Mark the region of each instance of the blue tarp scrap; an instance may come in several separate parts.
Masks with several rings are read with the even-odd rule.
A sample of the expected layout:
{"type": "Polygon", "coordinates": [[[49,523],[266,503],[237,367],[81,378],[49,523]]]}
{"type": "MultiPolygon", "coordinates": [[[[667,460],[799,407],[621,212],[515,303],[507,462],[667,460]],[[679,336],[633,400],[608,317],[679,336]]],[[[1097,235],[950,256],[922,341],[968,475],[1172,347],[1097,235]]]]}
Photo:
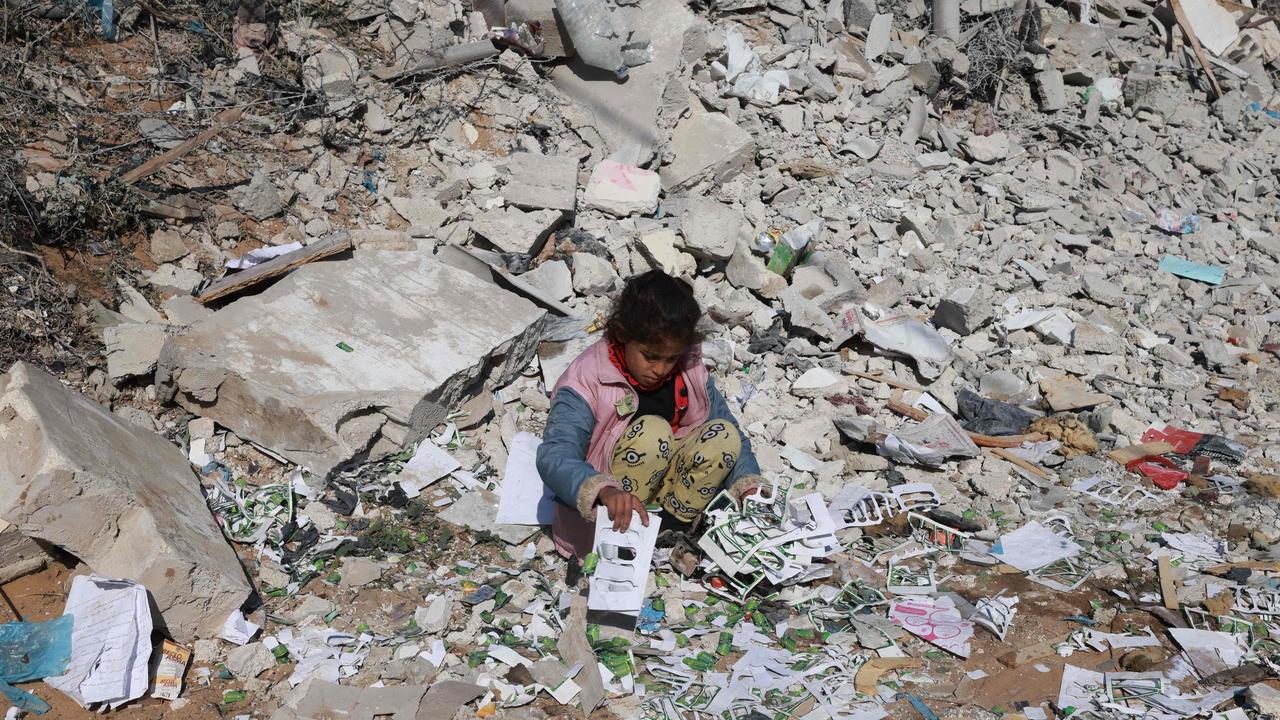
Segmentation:
{"type": "Polygon", "coordinates": [[[12,686],[12,684],[64,675],[71,657],[72,643],[73,616],[66,615],[47,622],[20,622],[0,624],[0,693],[13,705],[28,712],[42,714],[51,709],[49,705],[34,695],[12,686]]]}

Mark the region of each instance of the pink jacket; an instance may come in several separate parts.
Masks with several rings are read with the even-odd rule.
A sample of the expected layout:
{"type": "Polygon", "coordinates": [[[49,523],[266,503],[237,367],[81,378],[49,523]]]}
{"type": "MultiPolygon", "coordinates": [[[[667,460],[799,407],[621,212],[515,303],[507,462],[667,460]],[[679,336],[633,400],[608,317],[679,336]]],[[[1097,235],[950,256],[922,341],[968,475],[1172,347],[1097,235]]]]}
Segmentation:
{"type": "MultiPolygon", "coordinates": [[[[638,406],[638,398],[625,378],[609,359],[607,342],[602,340],[589,347],[570,364],[557,383],[552,393],[552,401],[561,388],[570,388],[587,402],[595,419],[595,423],[585,459],[601,475],[610,475],[613,450],[638,406]]],[[[605,481],[588,482],[592,485],[583,487],[578,496],[578,512],[558,502],[551,532],[558,550],[566,557],[576,554],[580,558],[589,553],[593,543],[594,523],[587,521],[582,515],[589,513],[600,490],[606,487],[620,487],[614,483],[605,481]]],[[[689,403],[674,437],[682,438],[709,419],[711,403],[707,390],[709,373],[701,361],[700,347],[695,347],[684,357],[680,371],[689,394],[689,403]]]]}

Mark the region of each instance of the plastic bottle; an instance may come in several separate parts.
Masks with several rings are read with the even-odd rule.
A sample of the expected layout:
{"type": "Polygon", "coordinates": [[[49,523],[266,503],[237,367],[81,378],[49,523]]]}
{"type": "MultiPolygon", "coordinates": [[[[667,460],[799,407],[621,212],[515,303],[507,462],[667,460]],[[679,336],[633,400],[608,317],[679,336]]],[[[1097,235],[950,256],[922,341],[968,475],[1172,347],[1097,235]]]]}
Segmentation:
{"type": "Polygon", "coordinates": [[[623,37],[613,23],[613,11],[605,0],[555,0],[555,6],[561,17],[572,41],[577,54],[587,65],[613,72],[619,79],[626,78],[628,69],[622,54],[623,37]]]}

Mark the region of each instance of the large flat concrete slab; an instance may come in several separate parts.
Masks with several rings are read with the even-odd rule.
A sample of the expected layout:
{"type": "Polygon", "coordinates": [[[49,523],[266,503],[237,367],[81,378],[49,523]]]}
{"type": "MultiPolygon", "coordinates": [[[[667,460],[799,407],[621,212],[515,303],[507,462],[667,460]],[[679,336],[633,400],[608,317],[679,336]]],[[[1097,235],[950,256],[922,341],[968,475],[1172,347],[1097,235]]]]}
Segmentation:
{"type": "Polygon", "coordinates": [[[545,312],[527,300],[420,252],[358,251],[350,260],[321,262],[305,265],[256,296],[241,298],[168,340],[159,363],[156,380],[163,396],[319,474],[327,475],[350,460],[381,457],[424,435],[467,397],[479,381],[494,376],[505,384],[530,360],[537,346],[537,327],[545,312]]]}
{"type": "Polygon", "coordinates": [[[615,8],[620,28],[648,31],[653,50],[653,62],[631,68],[625,81],[617,81],[611,72],[590,67],[577,58],[554,69],[551,74],[552,83],[581,110],[585,121],[598,130],[611,152],[632,143],[652,148],[658,145],[664,136],[657,124],[663,93],[669,81],[677,76],[684,44],[684,34],[695,18],[684,4],[675,0],[642,0],[638,5],[615,8]]]}
{"type": "Polygon", "coordinates": [[[239,608],[252,591],[239,562],[210,513],[185,454],[163,437],[117,416],[32,366],[17,362],[7,375],[0,375],[0,517],[16,526],[23,535],[57,545],[79,558],[99,575],[132,579],[147,587],[173,638],[186,644],[198,637],[215,637],[230,613],[239,608]]]}

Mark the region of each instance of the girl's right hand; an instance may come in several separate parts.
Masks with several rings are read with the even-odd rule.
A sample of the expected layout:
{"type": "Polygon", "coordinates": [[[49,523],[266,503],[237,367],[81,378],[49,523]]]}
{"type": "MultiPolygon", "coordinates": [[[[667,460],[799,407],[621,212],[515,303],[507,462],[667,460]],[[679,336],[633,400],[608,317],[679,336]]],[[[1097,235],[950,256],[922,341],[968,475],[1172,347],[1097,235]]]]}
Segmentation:
{"type": "Polygon", "coordinates": [[[642,524],[647,527],[649,523],[649,516],[643,502],[636,496],[619,488],[607,487],[600,491],[598,502],[606,507],[609,516],[613,523],[613,530],[617,532],[626,532],[629,528],[632,518],[632,512],[639,512],[642,524]]]}

